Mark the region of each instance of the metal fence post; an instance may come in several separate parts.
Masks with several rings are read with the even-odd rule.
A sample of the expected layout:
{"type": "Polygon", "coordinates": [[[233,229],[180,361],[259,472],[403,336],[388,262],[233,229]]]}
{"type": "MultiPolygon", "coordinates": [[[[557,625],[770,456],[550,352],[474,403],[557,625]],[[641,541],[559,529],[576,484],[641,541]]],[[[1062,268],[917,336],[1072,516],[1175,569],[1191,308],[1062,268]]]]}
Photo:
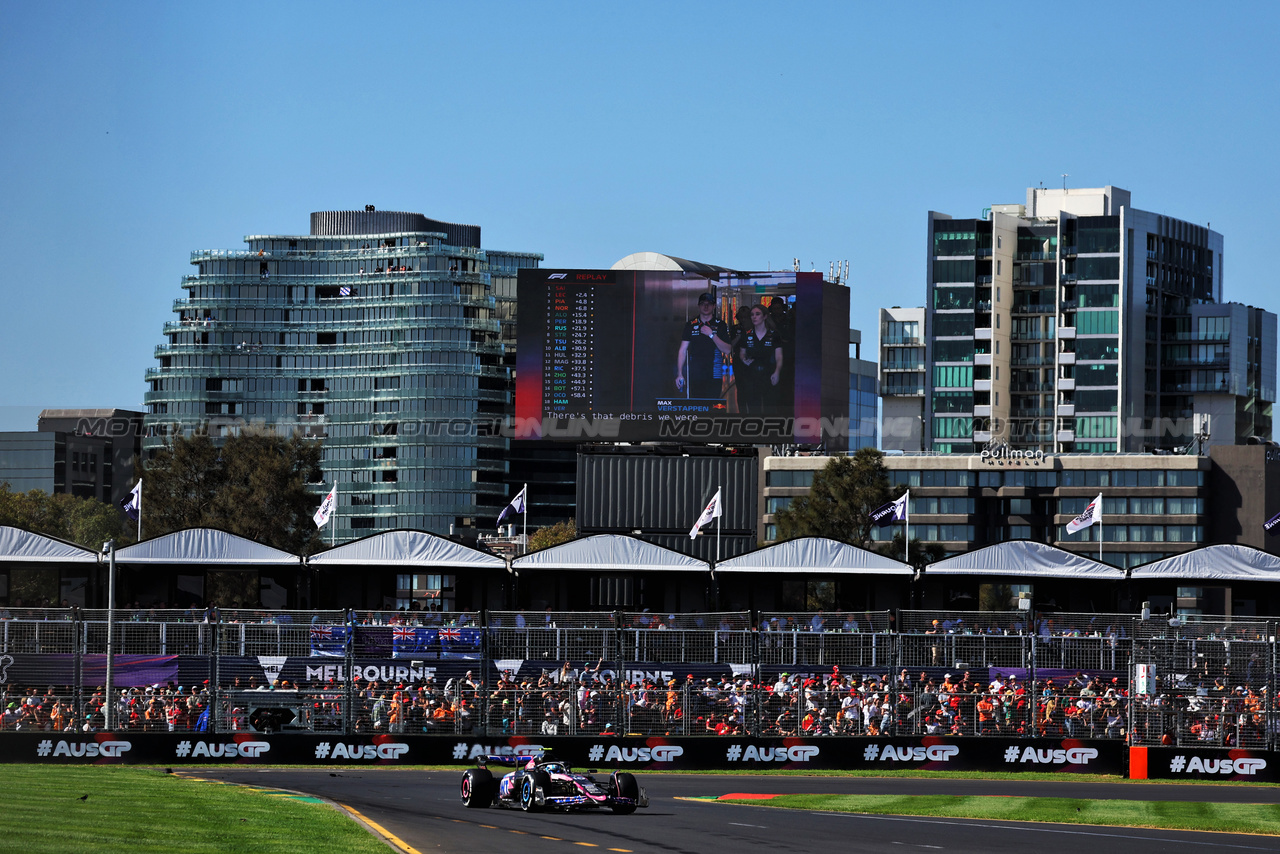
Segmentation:
{"type": "MultiPolygon", "coordinates": [[[[208,730],[215,733],[227,731],[229,723],[223,714],[223,691],[220,678],[220,638],[222,627],[219,611],[213,610],[211,614],[212,621],[209,625],[210,635],[209,668],[209,681],[210,689],[208,701],[209,721],[208,730]]],[[[231,713],[230,707],[226,712],[231,713]]]]}
{"type": "Polygon", "coordinates": [[[343,718],[342,723],[344,735],[349,735],[353,733],[356,719],[354,704],[355,700],[354,677],[355,612],[348,609],[344,615],[344,623],[346,630],[343,661],[344,685],[343,718]]]}

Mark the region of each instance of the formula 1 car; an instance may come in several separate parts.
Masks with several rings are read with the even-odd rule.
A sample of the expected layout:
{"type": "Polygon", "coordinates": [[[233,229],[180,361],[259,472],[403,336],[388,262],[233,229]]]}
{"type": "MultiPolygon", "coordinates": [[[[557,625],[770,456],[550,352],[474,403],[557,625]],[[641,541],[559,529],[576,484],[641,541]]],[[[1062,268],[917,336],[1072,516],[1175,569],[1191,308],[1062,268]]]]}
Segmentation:
{"type": "Polygon", "coordinates": [[[631,773],[614,771],[606,781],[599,781],[592,775],[573,772],[566,762],[544,756],[487,756],[479,762],[480,767],[467,769],[461,783],[461,800],[467,808],[485,808],[494,805],[506,808],[517,808],[529,812],[547,810],[609,809],[618,814],[631,814],[639,807],[648,807],[648,797],[631,773]],[[496,780],[489,765],[515,768],[496,780]]]}

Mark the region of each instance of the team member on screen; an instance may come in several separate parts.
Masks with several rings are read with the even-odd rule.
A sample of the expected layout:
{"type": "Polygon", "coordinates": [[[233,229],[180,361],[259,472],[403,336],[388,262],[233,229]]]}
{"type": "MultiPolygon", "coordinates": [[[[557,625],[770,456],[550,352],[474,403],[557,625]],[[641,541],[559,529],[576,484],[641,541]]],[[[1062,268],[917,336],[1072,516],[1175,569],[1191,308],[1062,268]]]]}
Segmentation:
{"type": "Polygon", "coordinates": [[[702,399],[720,398],[724,395],[722,386],[724,358],[732,349],[727,326],[723,321],[714,317],[715,300],[712,293],[704,292],[698,298],[699,315],[685,324],[677,355],[676,376],[675,381],[677,390],[687,391],[687,397],[702,399]]]}
{"type": "Polygon", "coordinates": [[[777,389],[783,368],[784,360],[780,337],[766,308],[761,303],[750,308],[751,324],[738,340],[738,363],[746,368],[742,376],[738,378],[739,399],[746,414],[757,415],[770,414],[776,405],[777,389]]]}

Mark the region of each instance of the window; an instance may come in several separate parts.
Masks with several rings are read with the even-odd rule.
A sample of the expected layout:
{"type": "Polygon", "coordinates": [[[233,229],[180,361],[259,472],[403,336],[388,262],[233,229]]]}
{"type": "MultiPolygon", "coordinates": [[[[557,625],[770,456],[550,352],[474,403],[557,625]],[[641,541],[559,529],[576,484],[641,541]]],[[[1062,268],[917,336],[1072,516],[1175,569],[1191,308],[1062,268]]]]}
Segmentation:
{"type": "Polygon", "coordinates": [[[976,274],[976,266],[974,260],[938,260],[933,263],[934,283],[974,283],[976,274]]]}
{"type": "Polygon", "coordinates": [[[974,309],[975,288],[971,287],[945,287],[939,286],[934,289],[934,309],[974,309]]]}
{"type": "Polygon", "coordinates": [[[933,362],[974,362],[974,344],[972,340],[955,340],[947,341],[935,341],[933,347],[933,362]]]}
{"type": "Polygon", "coordinates": [[[1078,335],[1103,334],[1119,334],[1119,311],[1081,311],[1076,313],[1076,327],[1078,335]]]}
{"type": "Polygon", "coordinates": [[[1118,363],[1100,363],[1098,364],[1077,364],[1075,368],[1077,386],[1116,386],[1118,381],[1118,363]]]}
{"type": "Polygon", "coordinates": [[[766,486],[783,487],[811,487],[814,474],[813,470],[777,470],[766,472],[766,486]]]}
{"type": "Polygon", "coordinates": [[[969,366],[950,366],[940,365],[934,367],[934,386],[938,388],[973,388],[973,368],[969,366]]]}
{"type": "Polygon", "coordinates": [[[1110,360],[1119,359],[1119,338],[1078,338],[1076,342],[1077,361],[1110,360]]]}
{"type": "Polygon", "coordinates": [[[960,336],[972,338],[974,334],[975,322],[973,313],[935,314],[933,320],[933,333],[935,337],[951,337],[960,336]]]}
{"type": "Polygon", "coordinates": [[[934,418],[932,436],[936,439],[955,439],[959,438],[970,439],[973,433],[973,418],[969,417],[961,418],[934,418]]]}
{"type": "Polygon", "coordinates": [[[938,413],[973,412],[974,398],[972,392],[964,391],[938,391],[933,394],[933,406],[932,411],[938,413]]]}

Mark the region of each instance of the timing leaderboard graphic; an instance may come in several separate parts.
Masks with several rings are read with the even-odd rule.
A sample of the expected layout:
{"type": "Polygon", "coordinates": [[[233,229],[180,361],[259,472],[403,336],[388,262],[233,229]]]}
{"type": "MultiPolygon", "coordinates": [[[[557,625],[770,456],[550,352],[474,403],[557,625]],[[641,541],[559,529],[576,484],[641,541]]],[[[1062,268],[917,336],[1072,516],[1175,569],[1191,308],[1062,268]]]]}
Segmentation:
{"type": "Polygon", "coordinates": [[[516,436],[564,441],[668,441],[826,444],[832,451],[847,447],[849,290],[823,281],[821,273],[771,272],[722,272],[713,278],[666,271],[559,270],[521,270],[518,277],[516,436]]]}

